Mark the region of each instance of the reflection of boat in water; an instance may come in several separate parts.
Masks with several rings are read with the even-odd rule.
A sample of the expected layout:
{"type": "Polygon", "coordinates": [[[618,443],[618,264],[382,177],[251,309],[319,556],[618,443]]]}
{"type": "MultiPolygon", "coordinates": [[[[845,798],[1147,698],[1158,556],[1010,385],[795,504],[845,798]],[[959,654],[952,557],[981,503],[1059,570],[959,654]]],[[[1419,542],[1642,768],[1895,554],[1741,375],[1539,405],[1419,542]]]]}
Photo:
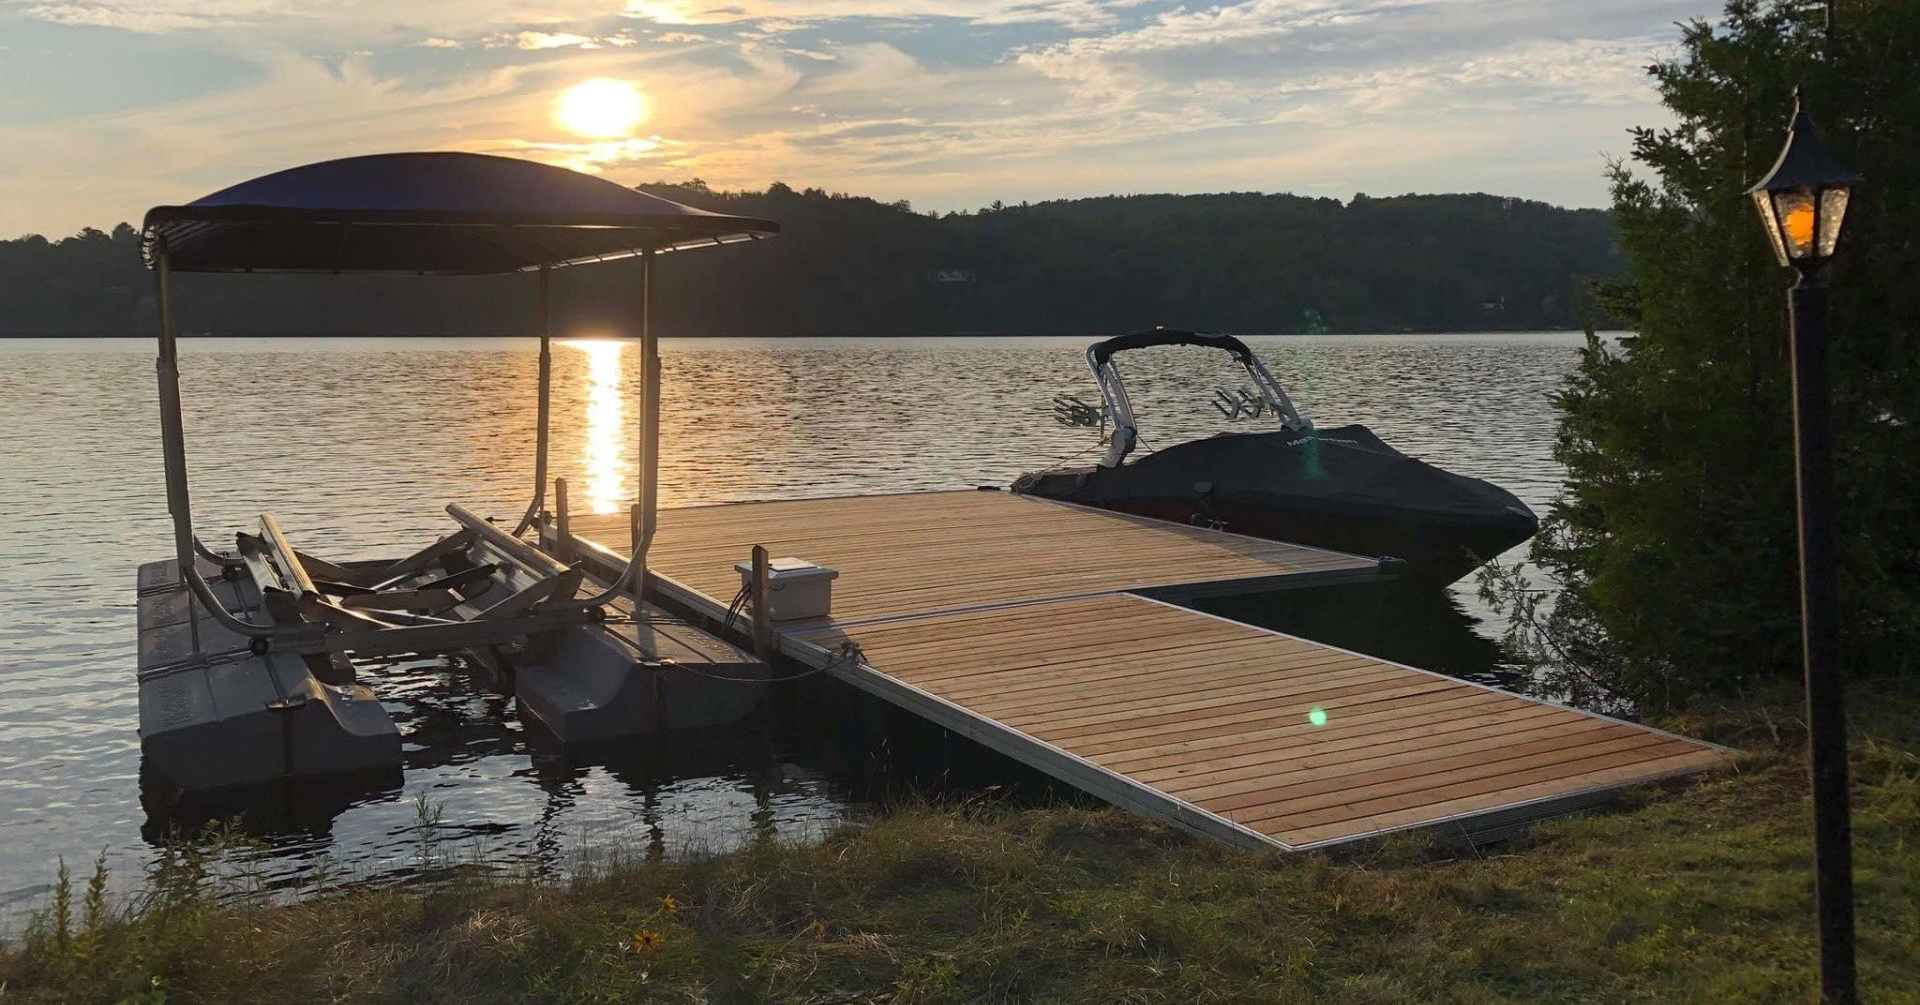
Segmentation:
{"type": "Polygon", "coordinates": [[[1106,455],[1096,466],[1025,474],[1013,484],[1016,492],[1341,551],[1402,559],[1414,580],[1446,584],[1533,535],[1539,523],[1530,509],[1510,493],[1485,481],[1451,473],[1395,450],[1361,424],[1319,429],[1297,412],[1282,388],[1242,341],[1231,336],[1157,329],[1101,341],[1086,351],[1104,400],[1098,407],[1068,397],[1056,400],[1056,416],[1070,425],[1113,424],[1106,455]],[[1226,351],[1244,368],[1254,388],[1217,392],[1212,405],[1230,420],[1276,418],[1280,428],[1251,433],[1226,433],[1183,443],[1129,459],[1138,440],[1133,411],[1114,359],[1120,352],[1153,346],[1192,346],[1226,351]]]}
{"type": "MultiPolygon", "coordinates": [[[[173,556],[140,567],[138,591],[140,730],[145,763],[181,790],[205,790],[275,781],[398,771],[404,758],[399,728],[359,676],[367,658],[458,653],[515,699],[520,712],[568,743],[737,720],[757,704],[768,666],[641,600],[656,509],[659,359],[651,322],[653,261],[658,253],[750,239],[777,231],[770,222],[704,212],[569,170],[507,158],[455,153],[410,153],[351,158],[298,167],[245,182],[183,206],[156,207],[144,221],[143,249],[157,276],[159,401],[173,556]],[[172,275],[181,272],[467,275],[538,272],[542,323],[550,317],[551,274],[556,267],[638,258],[643,299],[640,503],[633,510],[634,547],[619,575],[601,583],[521,539],[521,533],[552,518],[545,512],[551,332],[541,331],[534,498],[512,533],[457,505],[447,507],[457,528],[421,550],[376,561],[328,561],[294,547],[271,515],[226,551],[204,545],[193,528],[172,307],[172,275]]],[[[258,430],[264,450],[325,436],[326,413],[317,401],[309,426],[258,430]]],[[[271,391],[297,397],[309,394],[296,373],[271,391]]]]}

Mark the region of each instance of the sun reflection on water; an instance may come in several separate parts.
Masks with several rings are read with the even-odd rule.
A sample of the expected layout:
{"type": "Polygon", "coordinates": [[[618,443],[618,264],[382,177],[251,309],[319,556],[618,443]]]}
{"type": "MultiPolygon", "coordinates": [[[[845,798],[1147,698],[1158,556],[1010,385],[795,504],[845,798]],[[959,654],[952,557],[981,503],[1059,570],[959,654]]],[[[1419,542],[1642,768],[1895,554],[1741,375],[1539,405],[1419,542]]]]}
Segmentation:
{"type": "Polygon", "coordinates": [[[625,371],[623,360],[625,345],[619,341],[581,340],[561,343],[586,354],[588,362],[587,384],[585,396],[585,437],[581,459],[586,475],[584,501],[592,514],[619,513],[629,496],[634,464],[628,454],[630,442],[623,390],[625,371]]]}

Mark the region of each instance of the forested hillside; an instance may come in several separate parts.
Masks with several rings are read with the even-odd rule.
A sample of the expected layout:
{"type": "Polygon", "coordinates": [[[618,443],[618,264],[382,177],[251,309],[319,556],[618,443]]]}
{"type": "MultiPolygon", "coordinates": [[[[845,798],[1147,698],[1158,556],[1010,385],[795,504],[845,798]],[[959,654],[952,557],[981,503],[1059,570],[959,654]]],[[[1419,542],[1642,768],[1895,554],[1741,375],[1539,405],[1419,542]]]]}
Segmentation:
{"type": "MultiPolygon", "coordinates": [[[[764,192],[716,192],[697,184],[645,186],[651,192],[704,208],[775,219],[785,228],[774,241],[666,256],[660,272],[660,327],[666,335],[1100,334],[1160,325],[1249,332],[1566,328],[1586,319],[1581,279],[1618,272],[1610,220],[1603,210],[1571,210],[1482,194],[1336,200],[1257,194],[1116,196],[1040,203],[937,216],[865,198],[774,185],[764,192]]],[[[443,279],[182,276],[180,323],[185,331],[227,334],[521,334],[533,324],[529,278],[443,279]]],[[[140,264],[135,230],[124,225],[53,241],[35,236],[0,243],[0,335],[146,334],[151,330],[152,282],[140,264]]],[[[561,331],[626,331],[634,310],[633,265],[629,263],[567,270],[557,282],[561,331]]]]}

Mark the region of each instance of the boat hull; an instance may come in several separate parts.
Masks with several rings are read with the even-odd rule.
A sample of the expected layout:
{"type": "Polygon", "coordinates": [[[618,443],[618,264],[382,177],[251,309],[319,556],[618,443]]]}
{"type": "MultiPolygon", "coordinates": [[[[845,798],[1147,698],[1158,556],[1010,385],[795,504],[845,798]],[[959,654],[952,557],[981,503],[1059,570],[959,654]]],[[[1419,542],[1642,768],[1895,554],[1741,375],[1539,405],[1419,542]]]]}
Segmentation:
{"type": "Polygon", "coordinates": [[[1527,540],[1538,528],[1537,518],[1523,502],[1495,485],[1445,471],[1393,450],[1360,425],[1307,433],[1286,431],[1224,435],[1180,444],[1114,468],[1095,467],[1025,475],[1013,485],[1017,492],[1165,520],[1208,526],[1231,532],[1352,553],[1401,559],[1412,579],[1439,585],[1454,582],[1493,557],[1527,540]]]}

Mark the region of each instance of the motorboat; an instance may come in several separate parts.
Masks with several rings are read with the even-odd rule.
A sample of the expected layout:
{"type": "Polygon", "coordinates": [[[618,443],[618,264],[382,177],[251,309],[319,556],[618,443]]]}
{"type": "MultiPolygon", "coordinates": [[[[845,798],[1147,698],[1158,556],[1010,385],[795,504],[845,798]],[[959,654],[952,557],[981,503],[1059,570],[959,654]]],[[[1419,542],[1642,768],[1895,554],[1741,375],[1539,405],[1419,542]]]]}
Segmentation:
{"type": "Polygon", "coordinates": [[[1089,347],[1085,355],[1102,394],[1097,405],[1066,394],[1054,400],[1054,416],[1066,425],[1101,426],[1107,449],[1097,465],[1025,473],[1011,486],[1014,492],[1259,537],[1403,561],[1408,579],[1446,585],[1534,535],[1538,517],[1512,493],[1483,480],[1453,473],[1393,448],[1362,424],[1320,428],[1298,412],[1285,390],[1244,342],[1232,335],[1156,329],[1104,340],[1089,347]],[[1225,432],[1133,455],[1140,439],[1132,406],[1115,360],[1121,353],[1157,346],[1190,346],[1227,352],[1246,374],[1251,386],[1216,390],[1211,405],[1229,420],[1274,422],[1279,427],[1253,432],[1225,432]]]}

